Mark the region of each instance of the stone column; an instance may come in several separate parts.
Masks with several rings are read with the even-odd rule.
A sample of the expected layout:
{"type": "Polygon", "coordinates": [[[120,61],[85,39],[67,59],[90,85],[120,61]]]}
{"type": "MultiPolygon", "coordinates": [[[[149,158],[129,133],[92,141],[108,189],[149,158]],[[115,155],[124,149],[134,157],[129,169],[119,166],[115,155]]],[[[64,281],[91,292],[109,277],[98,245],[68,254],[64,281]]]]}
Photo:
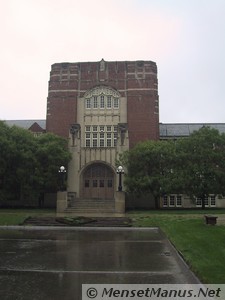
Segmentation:
{"type": "Polygon", "coordinates": [[[115,196],[115,212],[116,214],[120,214],[121,216],[125,214],[125,192],[121,191],[116,191],[115,196]]]}
{"type": "Polygon", "coordinates": [[[66,209],[68,205],[67,204],[67,191],[61,191],[57,192],[57,214],[59,213],[63,213],[65,209],[66,209]]]}

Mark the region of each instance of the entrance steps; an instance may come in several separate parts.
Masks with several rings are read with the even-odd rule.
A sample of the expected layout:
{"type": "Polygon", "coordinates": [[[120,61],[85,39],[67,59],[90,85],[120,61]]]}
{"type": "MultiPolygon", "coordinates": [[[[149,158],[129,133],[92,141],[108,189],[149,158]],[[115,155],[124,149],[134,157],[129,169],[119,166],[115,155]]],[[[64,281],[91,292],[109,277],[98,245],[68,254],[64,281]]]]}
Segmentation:
{"type": "Polygon", "coordinates": [[[69,205],[68,208],[66,208],[65,212],[72,213],[113,213],[115,210],[115,200],[113,199],[82,199],[76,198],[78,199],[74,199],[69,205]]]}

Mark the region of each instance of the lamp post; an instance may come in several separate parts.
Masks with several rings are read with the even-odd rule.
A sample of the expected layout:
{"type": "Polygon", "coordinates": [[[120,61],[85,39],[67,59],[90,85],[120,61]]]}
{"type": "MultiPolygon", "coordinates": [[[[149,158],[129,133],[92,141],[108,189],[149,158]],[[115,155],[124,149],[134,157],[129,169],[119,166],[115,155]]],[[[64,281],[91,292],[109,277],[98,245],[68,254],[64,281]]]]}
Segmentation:
{"type": "Polygon", "coordinates": [[[124,170],[122,166],[119,166],[117,169],[117,174],[119,174],[119,182],[118,191],[122,191],[122,174],[124,174],[124,170]]]}
{"type": "Polygon", "coordinates": [[[64,189],[64,179],[66,171],[66,168],[64,166],[60,166],[59,170],[58,170],[60,177],[61,182],[59,183],[61,184],[60,189],[62,192],[64,189]]]}

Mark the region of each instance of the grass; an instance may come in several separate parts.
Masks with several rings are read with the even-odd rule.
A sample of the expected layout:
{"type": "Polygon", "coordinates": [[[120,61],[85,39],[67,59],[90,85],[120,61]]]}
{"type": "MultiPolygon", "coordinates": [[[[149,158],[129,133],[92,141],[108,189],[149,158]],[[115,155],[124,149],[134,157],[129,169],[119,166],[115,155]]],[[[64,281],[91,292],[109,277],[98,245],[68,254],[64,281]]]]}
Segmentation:
{"type": "Polygon", "coordinates": [[[134,226],[145,227],[149,227],[156,226],[161,228],[182,255],[192,270],[199,278],[204,283],[211,283],[220,284],[225,283],[225,226],[215,226],[205,225],[204,215],[207,214],[214,215],[212,214],[221,215],[225,213],[225,210],[191,211],[158,211],[140,212],[142,211],[128,213],[127,215],[133,219],[134,226]]]}
{"type": "Polygon", "coordinates": [[[56,215],[55,209],[0,209],[0,226],[6,225],[8,226],[13,225],[17,225],[22,224],[25,219],[31,216],[34,217],[55,217],[56,215]]]}

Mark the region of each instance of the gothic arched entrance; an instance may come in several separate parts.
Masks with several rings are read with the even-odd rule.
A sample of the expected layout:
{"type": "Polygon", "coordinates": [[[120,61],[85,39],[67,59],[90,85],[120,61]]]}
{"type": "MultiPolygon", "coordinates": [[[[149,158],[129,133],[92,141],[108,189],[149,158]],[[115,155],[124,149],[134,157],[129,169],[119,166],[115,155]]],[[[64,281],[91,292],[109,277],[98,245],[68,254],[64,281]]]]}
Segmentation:
{"type": "Polygon", "coordinates": [[[86,169],[83,174],[82,187],[82,192],[83,198],[96,199],[113,199],[114,197],[114,174],[111,168],[106,165],[102,163],[95,163],[86,168],[86,169]]]}

